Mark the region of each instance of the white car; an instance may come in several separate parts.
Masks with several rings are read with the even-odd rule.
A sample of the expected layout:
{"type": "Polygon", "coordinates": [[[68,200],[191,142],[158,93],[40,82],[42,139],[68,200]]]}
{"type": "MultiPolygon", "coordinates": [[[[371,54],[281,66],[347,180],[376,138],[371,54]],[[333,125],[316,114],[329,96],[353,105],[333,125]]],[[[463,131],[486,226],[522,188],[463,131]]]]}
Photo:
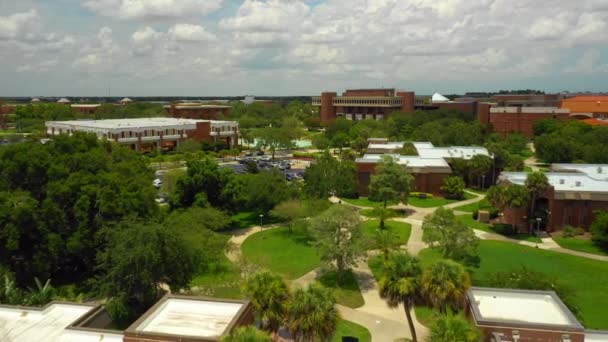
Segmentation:
{"type": "Polygon", "coordinates": [[[160,179],[155,179],[153,182],[153,186],[157,188],[159,188],[162,184],[162,180],[160,179]]]}

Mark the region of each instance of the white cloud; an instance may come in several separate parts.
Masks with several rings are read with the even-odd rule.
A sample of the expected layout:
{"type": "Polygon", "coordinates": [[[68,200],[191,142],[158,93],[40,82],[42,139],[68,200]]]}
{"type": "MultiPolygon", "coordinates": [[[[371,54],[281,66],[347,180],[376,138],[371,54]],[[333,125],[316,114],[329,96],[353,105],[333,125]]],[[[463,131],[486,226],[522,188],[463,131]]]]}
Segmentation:
{"type": "Polygon", "coordinates": [[[74,66],[78,69],[88,72],[101,72],[111,70],[115,63],[114,54],[120,50],[114,41],[112,28],[105,26],[100,28],[96,35],[96,39],[91,42],[82,48],[79,55],[74,62],[74,66]]]}
{"type": "Polygon", "coordinates": [[[171,38],[177,41],[192,42],[196,42],[211,41],[216,39],[215,35],[207,31],[204,27],[199,25],[185,24],[176,24],[169,29],[168,34],[171,38]]]}
{"type": "Polygon", "coordinates": [[[0,16],[0,39],[4,40],[17,39],[25,39],[31,34],[30,30],[34,27],[39,20],[38,13],[33,9],[26,12],[17,13],[4,17],[0,16]]]}
{"type": "Polygon", "coordinates": [[[88,9],[98,14],[123,19],[162,19],[207,14],[220,8],[223,0],[89,0],[84,2],[83,6],[88,9]]]}
{"type": "Polygon", "coordinates": [[[133,33],[131,37],[132,47],[132,53],[135,55],[147,55],[151,53],[155,48],[158,41],[163,35],[162,33],[155,31],[152,27],[147,26],[133,33]]]}

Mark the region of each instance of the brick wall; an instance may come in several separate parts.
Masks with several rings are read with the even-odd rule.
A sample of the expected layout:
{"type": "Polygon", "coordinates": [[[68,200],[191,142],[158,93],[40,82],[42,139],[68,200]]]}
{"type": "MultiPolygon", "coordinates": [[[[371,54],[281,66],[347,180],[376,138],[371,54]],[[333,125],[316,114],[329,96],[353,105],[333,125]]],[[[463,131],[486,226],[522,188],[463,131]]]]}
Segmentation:
{"type": "Polygon", "coordinates": [[[398,92],[396,95],[402,98],[402,104],[401,111],[407,113],[415,112],[414,111],[415,101],[415,93],[413,92],[398,92]]]}
{"type": "MultiPolygon", "coordinates": [[[[435,173],[424,174],[420,173],[411,175],[414,177],[412,192],[421,192],[430,193],[436,195],[442,195],[441,188],[444,179],[451,174],[435,173]]],[[[365,197],[369,195],[369,186],[371,178],[375,171],[375,164],[369,163],[357,163],[356,166],[358,189],[359,195],[365,197]]]]}
{"type": "Polygon", "coordinates": [[[520,133],[528,137],[533,137],[533,126],[534,122],[544,119],[551,119],[551,118],[564,121],[569,119],[569,115],[564,113],[521,113],[490,113],[490,123],[496,132],[503,136],[505,136],[511,133],[516,132],[520,133]]]}
{"type": "Polygon", "coordinates": [[[334,92],[325,92],[321,94],[321,111],[320,109],[321,117],[321,123],[327,123],[336,119],[336,109],[333,105],[333,100],[338,94],[334,92]]]}
{"type": "Polygon", "coordinates": [[[395,92],[395,89],[356,89],[354,90],[345,90],[342,95],[343,96],[394,96],[395,92]]]}
{"type": "Polygon", "coordinates": [[[584,332],[564,331],[556,331],[536,329],[538,330],[530,329],[523,329],[520,327],[494,327],[478,326],[481,330],[484,336],[483,341],[490,341],[492,337],[493,332],[504,333],[504,341],[513,341],[512,335],[514,330],[518,331],[520,337],[519,342],[563,342],[562,335],[566,334],[569,335],[572,342],[584,342],[584,332]]]}
{"type": "Polygon", "coordinates": [[[229,118],[230,108],[196,108],[198,107],[190,108],[177,108],[173,106],[168,108],[169,115],[172,117],[177,118],[200,119],[205,120],[217,120],[229,118]]]}

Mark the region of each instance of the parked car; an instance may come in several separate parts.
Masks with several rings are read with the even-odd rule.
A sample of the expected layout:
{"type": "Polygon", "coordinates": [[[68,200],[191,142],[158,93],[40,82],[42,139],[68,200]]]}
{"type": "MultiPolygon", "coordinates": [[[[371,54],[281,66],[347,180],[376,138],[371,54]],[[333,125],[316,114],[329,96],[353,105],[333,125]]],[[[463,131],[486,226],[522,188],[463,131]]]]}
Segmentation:
{"type": "Polygon", "coordinates": [[[162,180],[158,178],[153,181],[153,186],[157,188],[160,188],[161,187],[163,182],[162,181],[162,180]]]}

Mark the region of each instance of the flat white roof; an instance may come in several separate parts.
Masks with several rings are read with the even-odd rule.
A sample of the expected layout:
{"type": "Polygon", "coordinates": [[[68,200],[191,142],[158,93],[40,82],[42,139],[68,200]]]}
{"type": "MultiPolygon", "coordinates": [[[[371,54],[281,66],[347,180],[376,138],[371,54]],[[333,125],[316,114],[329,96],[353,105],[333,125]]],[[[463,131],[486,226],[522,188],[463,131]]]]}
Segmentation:
{"type": "Polygon", "coordinates": [[[377,163],[381,161],[383,157],[388,156],[392,157],[398,164],[402,165],[406,165],[409,167],[445,167],[449,168],[449,164],[443,159],[439,158],[425,158],[418,156],[403,156],[395,154],[366,154],[362,157],[356,159],[356,162],[361,163],[377,163]]]}
{"type": "MultiPolygon", "coordinates": [[[[585,174],[569,172],[550,172],[546,174],[550,185],[551,184],[556,191],[563,192],[569,191],[602,192],[608,192],[608,181],[594,179],[585,174]]],[[[507,180],[513,184],[524,185],[528,175],[526,172],[502,172],[500,178],[507,180]]]]}
{"type": "Polygon", "coordinates": [[[551,169],[558,172],[563,171],[572,171],[581,173],[585,174],[591,178],[598,180],[604,181],[608,181],[608,164],[552,164],[551,169]]]}
{"type": "Polygon", "coordinates": [[[389,150],[394,149],[399,149],[403,147],[404,143],[405,142],[387,142],[385,143],[371,143],[368,145],[368,149],[385,149],[389,150]]]}
{"type": "Polygon", "coordinates": [[[501,322],[549,325],[574,326],[578,328],[583,328],[580,324],[558,298],[554,292],[542,291],[534,291],[503,289],[477,288],[470,288],[469,297],[477,321],[497,322],[501,322]]]}
{"type": "Polygon", "coordinates": [[[135,329],[136,331],[152,333],[160,333],[183,336],[204,337],[217,337],[222,335],[230,323],[235,317],[244,304],[242,303],[182,299],[176,298],[169,298],[153,312],[140,324],[135,329]]]}
{"type": "Polygon", "coordinates": [[[7,342],[35,342],[39,341],[52,342],[64,342],[63,337],[66,327],[93,309],[92,306],[65,304],[52,304],[42,310],[14,307],[0,307],[0,341],[7,342]]]}
{"type": "Polygon", "coordinates": [[[71,104],[71,107],[74,108],[96,108],[101,106],[101,104],[71,104]]]}
{"type": "MultiPolygon", "coordinates": [[[[231,108],[231,106],[221,105],[204,104],[196,103],[182,103],[174,105],[174,108],[181,109],[192,109],[211,108],[231,108]]],[[[170,106],[172,105],[166,105],[163,107],[168,108],[172,107],[170,106]]]]}
{"type": "Polygon", "coordinates": [[[419,157],[430,158],[456,158],[463,159],[467,160],[472,158],[477,155],[481,155],[490,156],[490,155],[487,149],[483,147],[464,147],[460,146],[442,147],[432,147],[428,148],[424,147],[419,147],[415,145],[417,149],[419,157]]]}

